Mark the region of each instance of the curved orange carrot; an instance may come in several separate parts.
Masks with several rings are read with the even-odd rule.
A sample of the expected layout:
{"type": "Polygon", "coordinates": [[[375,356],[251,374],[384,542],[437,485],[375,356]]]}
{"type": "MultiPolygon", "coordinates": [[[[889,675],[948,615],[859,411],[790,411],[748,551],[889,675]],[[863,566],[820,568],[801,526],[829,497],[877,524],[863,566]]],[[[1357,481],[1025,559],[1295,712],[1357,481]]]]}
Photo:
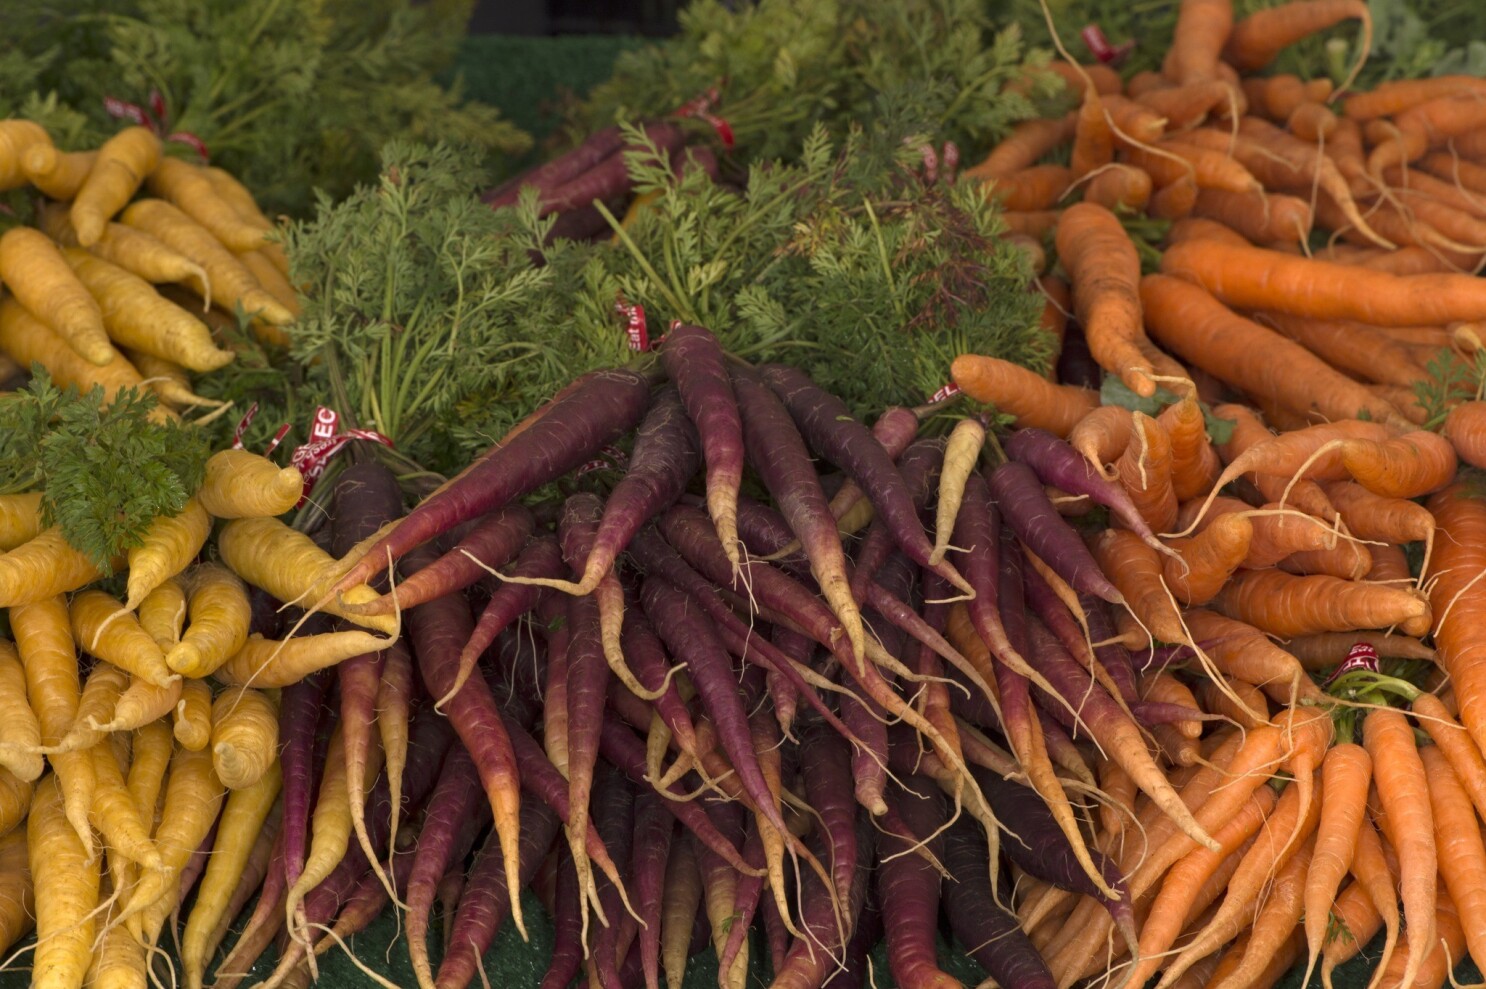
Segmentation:
{"type": "Polygon", "coordinates": [[[1402,902],[1409,955],[1402,984],[1410,985],[1419,965],[1434,942],[1434,920],[1439,862],[1435,824],[1425,769],[1411,729],[1404,715],[1395,709],[1381,708],[1370,711],[1363,723],[1364,744],[1373,761],[1374,778],[1384,815],[1382,822],[1399,862],[1399,895],[1402,902]]]}
{"type": "Polygon", "coordinates": [[[1259,687],[1272,699],[1288,705],[1294,696],[1304,700],[1319,701],[1326,697],[1310,679],[1300,661],[1270,640],[1256,627],[1203,608],[1192,608],[1185,613],[1184,618],[1193,638],[1202,643],[1215,668],[1224,674],[1259,687]]]}
{"type": "Polygon", "coordinates": [[[1486,401],[1477,400],[1459,403],[1449,412],[1444,425],[1444,435],[1450,442],[1461,459],[1473,466],[1486,468],[1486,401]]]}
{"type": "Polygon", "coordinates": [[[1147,211],[1152,218],[1175,221],[1188,217],[1194,207],[1198,193],[1197,184],[1191,175],[1185,174],[1173,181],[1161,185],[1153,195],[1147,211]]]}
{"type": "Polygon", "coordinates": [[[1195,396],[1189,393],[1180,401],[1164,409],[1158,417],[1158,421],[1165,430],[1170,440],[1172,486],[1178,499],[1184,501],[1206,493],[1221,472],[1221,465],[1218,455],[1208,440],[1205,418],[1195,396]]]}
{"type": "MultiPolygon", "coordinates": [[[[1268,66],[1283,49],[1345,20],[1360,19],[1363,25],[1360,52],[1363,59],[1371,49],[1372,25],[1370,12],[1364,0],[1298,0],[1280,6],[1257,11],[1235,23],[1224,52],[1224,59],[1242,72],[1251,72],[1268,66]]],[[[1360,68],[1360,63],[1339,88],[1344,90],[1360,68]]]]}
{"type": "Polygon", "coordinates": [[[1234,24],[1231,0],[1182,0],[1172,41],[1164,60],[1162,70],[1165,75],[1180,85],[1217,77],[1219,60],[1234,24]]]}
{"type": "Polygon", "coordinates": [[[1144,337],[1138,288],[1140,264],[1134,245],[1112,212],[1092,203],[1078,203],[1064,211],[1057,228],[1056,246],[1060,259],[1072,282],[1075,308],[1094,359],[1106,370],[1118,375],[1125,385],[1141,396],[1155,394],[1154,367],[1136,343],[1144,337]]]}
{"type": "Polygon", "coordinates": [[[1372,760],[1363,746],[1345,742],[1328,751],[1322,765],[1322,801],[1315,848],[1304,891],[1304,926],[1308,952],[1307,970],[1301,985],[1306,985],[1323,947],[1328,918],[1339,887],[1351,866],[1360,827],[1366,815],[1366,802],[1372,775],[1372,760]]]}
{"type": "Polygon", "coordinates": [[[1121,529],[1107,529],[1092,541],[1091,550],[1100,567],[1120,591],[1131,611],[1154,637],[1165,642],[1184,642],[1188,638],[1182,626],[1179,614],[1163,581],[1162,556],[1132,531],[1121,529]]]}
{"type": "Polygon", "coordinates": [[[1132,411],[1121,406],[1098,406],[1077,422],[1067,436],[1068,442],[1077,450],[1107,479],[1112,480],[1119,476],[1113,467],[1129,444],[1135,430],[1132,411]]]}
{"type": "Polygon", "coordinates": [[[1362,439],[1349,439],[1342,443],[1343,464],[1358,484],[1375,494],[1385,497],[1409,499],[1432,493],[1448,484],[1456,475],[1457,459],[1454,449],[1448,440],[1433,432],[1420,430],[1382,442],[1362,439]]]}
{"type": "Polygon", "coordinates": [[[1102,101],[1097,91],[1091,88],[1086,89],[1083,102],[1077,114],[1073,145],[1070,157],[1070,167],[1075,178],[1081,178],[1093,171],[1113,161],[1114,145],[1112,126],[1104,110],[1102,101]]]}
{"type": "Polygon", "coordinates": [[[1084,200],[1113,211],[1121,208],[1133,211],[1140,211],[1145,209],[1152,196],[1153,184],[1149,173],[1132,165],[1113,163],[1098,171],[1088,182],[1084,190],[1084,200]]]}
{"type": "Polygon", "coordinates": [[[1105,95],[1102,102],[1112,124],[1116,145],[1127,150],[1142,144],[1147,144],[1161,139],[1166,130],[1166,120],[1152,108],[1118,95],[1105,95]]]}
{"type": "Polygon", "coordinates": [[[1258,190],[1240,193],[1217,189],[1200,189],[1194,206],[1192,215],[1213,219],[1235,230],[1248,241],[1258,244],[1290,243],[1303,242],[1310,236],[1313,218],[1309,203],[1297,197],[1281,194],[1266,194],[1258,190]]]}
{"type": "Polygon", "coordinates": [[[1027,368],[998,358],[963,353],[952,362],[951,374],[956,384],[970,397],[978,401],[994,405],[998,410],[1014,416],[1018,427],[1037,426],[1064,437],[1081,418],[1099,405],[1099,394],[1089,389],[1052,383],[1027,368]]]}
{"type": "Polygon", "coordinates": [[[1165,430],[1157,420],[1136,411],[1132,419],[1132,439],[1115,467],[1121,484],[1129,495],[1141,517],[1157,533],[1169,531],[1177,520],[1178,500],[1173,487],[1172,469],[1173,463],[1171,441],[1165,430]]]}
{"type": "Polygon", "coordinates": [[[1058,165],[1034,165],[1018,171],[995,176],[987,181],[986,197],[999,203],[1005,210],[1026,211],[1044,210],[1054,207],[1066,192],[1075,176],[1069,167],[1058,165]]]}
{"type": "Polygon", "coordinates": [[[1188,606],[1205,604],[1215,596],[1248,554],[1254,530],[1250,520],[1242,513],[1232,513],[1218,517],[1197,536],[1170,540],[1168,544],[1180,554],[1180,560],[1163,557],[1162,564],[1166,582],[1179,601],[1188,606]]]}
{"type": "Polygon", "coordinates": [[[1029,120],[1016,124],[1009,136],[995,146],[982,162],[962,171],[961,177],[982,180],[999,178],[1031,168],[1040,158],[1074,138],[1077,114],[1072,112],[1059,118],[1029,120]]]}
{"type": "Polygon", "coordinates": [[[1184,129],[1198,125],[1210,113],[1227,103],[1230,91],[1227,83],[1215,78],[1195,81],[1184,86],[1170,86],[1147,90],[1137,95],[1132,93],[1137,102],[1148,107],[1165,118],[1170,129],[1184,129]]]}
{"type": "Polygon", "coordinates": [[[1394,117],[1395,136],[1374,148],[1367,158],[1367,169],[1373,176],[1381,176],[1390,166],[1411,162],[1422,157],[1429,148],[1443,143],[1451,138],[1468,134],[1486,126],[1486,92],[1470,90],[1458,91],[1418,104],[1394,117]]]}
{"type": "Polygon", "coordinates": [[[1429,605],[1408,590],[1346,581],[1326,575],[1295,576],[1279,571],[1248,571],[1239,573],[1214,600],[1215,609],[1268,633],[1284,638],[1318,632],[1384,628],[1428,621],[1429,605]]]}
{"type": "Polygon", "coordinates": [[[1363,323],[1354,321],[1313,319],[1280,312],[1254,313],[1254,319],[1264,325],[1272,327],[1320,357],[1337,370],[1377,383],[1398,385],[1408,388],[1428,376],[1408,348],[1389,336],[1363,323]]]}
{"type": "Polygon", "coordinates": [[[1381,83],[1368,92],[1349,95],[1343,105],[1344,114],[1353,120],[1364,121],[1380,117],[1395,116],[1413,107],[1432,100],[1474,90],[1486,95],[1486,79],[1464,75],[1448,75],[1429,78],[1398,80],[1381,83]]]}
{"type": "Polygon", "coordinates": [[[1432,541],[1435,531],[1435,520],[1427,508],[1412,501],[1377,496],[1353,481],[1323,482],[1322,489],[1349,530],[1358,538],[1399,544],[1417,541],[1432,541]]]}

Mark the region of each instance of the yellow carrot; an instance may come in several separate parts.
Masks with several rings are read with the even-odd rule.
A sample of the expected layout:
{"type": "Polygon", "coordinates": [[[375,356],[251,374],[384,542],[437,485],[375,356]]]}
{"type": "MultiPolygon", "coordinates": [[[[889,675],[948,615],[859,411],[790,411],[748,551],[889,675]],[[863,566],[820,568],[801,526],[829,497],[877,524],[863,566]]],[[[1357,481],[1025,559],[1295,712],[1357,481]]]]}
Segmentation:
{"type": "Polygon", "coordinates": [[[110,850],[149,869],[159,869],[163,865],[159,853],[148,836],[154,818],[151,811],[150,821],[144,821],[135,806],[109,740],[105,738],[90,749],[94,767],[95,791],[91,819],[110,850]]]}
{"type": "MultiPolygon", "coordinates": [[[[209,294],[209,281],[204,270],[197,264],[143,231],[116,222],[106,225],[98,240],[88,248],[91,253],[154,284],[193,281],[202,286],[202,295],[209,294]]],[[[55,203],[43,205],[37,214],[38,226],[52,239],[63,247],[78,247],[79,242],[65,206],[55,203]]]]}
{"type": "Polygon", "coordinates": [[[179,159],[165,157],[161,159],[146,181],[149,192],[172,203],[188,216],[207,230],[231,251],[242,252],[254,250],[264,244],[264,230],[243,217],[235,207],[220,194],[210,179],[198,168],[179,159]]]}
{"type": "Polygon", "coordinates": [[[0,552],[10,551],[40,534],[42,530],[40,509],[41,493],[33,493],[0,495],[0,552]]]}
{"type": "Polygon", "coordinates": [[[76,752],[88,750],[101,741],[105,733],[99,727],[111,719],[120,697],[129,684],[128,674],[110,663],[98,663],[93,666],[80,694],[76,718],[66,734],[54,749],[58,752],[76,752]]]}
{"type": "Polygon", "coordinates": [[[276,701],[264,692],[248,688],[226,689],[213,703],[211,743],[214,767],[218,778],[229,790],[245,789],[254,785],[277,759],[278,724],[278,707],[276,701]]]}
{"type": "Polygon", "coordinates": [[[293,509],[303,494],[303,477],[296,467],[279,467],[267,458],[242,450],[229,449],[216,452],[206,463],[204,482],[197,496],[212,517],[226,519],[263,518],[281,515],[293,509]]]}
{"type": "Polygon", "coordinates": [[[8,770],[0,767],[0,836],[8,834],[25,819],[32,801],[34,787],[32,783],[21,780],[8,770]]]}
{"type": "Polygon", "coordinates": [[[209,232],[172,205],[161,200],[146,199],[134,203],[125,210],[122,219],[126,225],[145,231],[202,267],[208,276],[210,301],[231,312],[240,304],[248,313],[259,312],[268,322],[281,325],[292,322],[293,315],[264,290],[248,269],[209,232]]]}
{"type": "Polygon", "coordinates": [[[195,371],[205,372],[220,369],[235,358],[232,352],[217,348],[206,325],[190,313],[160,296],[149,282],[126,270],[79,248],[63,248],[63,256],[100,307],[107,336],[118,345],[165,358],[195,371]]]}
{"type": "Polygon", "coordinates": [[[224,683],[255,686],[267,688],[287,686],[320,669],[330,667],[353,657],[387,649],[391,640],[358,630],[346,630],[312,635],[302,635],[284,640],[265,639],[257,635],[250,636],[243,648],[216,671],[215,676],[224,683]]]}
{"type": "Polygon", "coordinates": [[[108,339],[100,307],[54,243],[39,231],[28,227],[13,227],[0,236],[0,279],[23,307],[53,330],[87,361],[97,365],[106,365],[117,356],[108,339]]]}
{"type": "MultiPolygon", "coordinates": [[[[127,929],[121,926],[109,926],[102,931],[87,979],[87,989],[143,989],[148,983],[149,974],[145,947],[134,938],[127,929]]],[[[105,882],[100,895],[107,897],[116,886],[105,882]]]]}
{"type": "Polygon", "coordinates": [[[39,722],[27,699],[25,671],[16,648],[9,640],[0,639],[0,766],[8,769],[21,779],[30,782],[39,778],[44,768],[41,755],[37,751],[42,743],[39,722]]]}
{"type": "Polygon", "coordinates": [[[43,144],[38,143],[28,148],[23,158],[22,165],[27,181],[53,200],[70,200],[74,198],[97,160],[97,151],[66,152],[60,151],[49,143],[43,144]]]}
{"type": "Polygon", "coordinates": [[[175,709],[181,698],[183,688],[180,679],[164,687],[134,677],[119,698],[107,722],[98,724],[98,730],[113,733],[132,731],[168,715],[175,709]]]}
{"type": "Polygon", "coordinates": [[[175,410],[202,407],[219,410],[194,420],[199,425],[212,421],[227,410],[231,402],[211,399],[195,394],[192,388],[190,377],[182,366],[157,356],[125,348],[122,352],[124,356],[137,370],[143,380],[143,384],[153,392],[162,404],[175,410]]]}
{"type": "MultiPolygon", "coordinates": [[[[28,699],[40,725],[43,744],[54,747],[66,736],[76,717],[80,694],[77,656],[65,598],[57,595],[34,603],[10,608],[8,617],[26,675],[28,699]]],[[[52,755],[49,760],[62,785],[67,818],[82,842],[91,850],[93,846],[93,837],[88,815],[93,786],[91,759],[83,752],[52,755]]]]}
{"type": "Polygon", "coordinates": [[[173,750],[174,744],[169,723],[162,718],[136,730],[133,734],[131,758],[126,785],[136,813],[153,830],[159,795],[173,750]]]}
{"type": "Polygon", "coordinates": [[[148,127],[137,126],[127,128],[106,141],[99,150],[94,166],[73,200],[69,215],[82,247],[90,246],[99,239],[107,222],[128,204],[144,179],[153,169],[160,159],[161,141],[148,127]]]}
{"type": "Polygon", "coordinates": [[[297,317],[300,313],[301,307],[297,291],[263,249],[238,253],[238,258],[254,275],[268,292],[279,301],[297,317]]]}
{"type": "Polygon", "coordinates": [[[0,956],[32,929],[34,912],[34,891],[32,886],[28,859],[26,831],[17,829],[0,837],[0,956]]]}
{"type": "Polygon", "coordinates": [[[56,527],[49,529],[10,552],[0,555],[0,607],[12,607],[36,603],[57,595],[75,590],[102,577],[97,568],[88,558],[71,547],[56,527]]]}
{"type": "Polygon", "coordinates": [[[160,820],[155,836],[155,845],[164,865],[164,869],[143,873],[121,916],[131,916],[143,912],[134,922],[144,933],[147,944],[154,944],[163,925],[178,903],[180,874],[190,857],[205,839],[220,810],[225,791],[213,770],[210,753],[178,748],[172,757],[160,820]]]}
{"type": "MultiPolygon", "coordinates": [[[[112,402],[119,391],[129,388],[140,389],[143,377],[128,361],[118,354],[105,366],[92,364],[75,351],[52,329],[29,313],[13,299],[7,298],[0,302],[0,350],[24,368],[38,362],[45,368],[59,387],[76,386],[84,394],[97,385],[102,387],[106,401],[112,402]]],[[[173,411],[158,405],[150,414],[151,419],[158,421],[174,420],[179,418],[173,411]]]]}
{"type": "Polygon", "coordinates": [[[302,872],[288,894],[285,906],[286,917],[290,931],[303,922],[298,916],[304,896],[330,874],[346,855],[352,831],[342,726],[338,723],[331,736],[318,794],[311,821],[311,840],[302,872]]]}
{"type": "MultiPolygon", "coordinates": [[[[273,518],[247,518],[233,520],[223,528],[217,541],[221,560],[248,583],[264,590],[280,601],[316,602],[324,598],[339,576],[339,563],[304,534],[273,518]]],[[[324,606],[324,611],[391,636],[397,628],[396,615],[356,615],[341,606],[359,604],[381,597],[367,585],[359,585],[324,606]]]]}
{"type": "Polygon", "coordinates": [[[36,891],[36,943],[31,976],[31,989],[76,989],[81,986],[92,956],[95,922],[92,915],[97,904],[101,879],[98,862],[89,856],[89,849],[68,826],[57,776],[49,774],[38,784],[28,820],[27,837],[30,869],[36,891]]]}
{"type": "Polygon", "coordinates": [[[192,497],[179,515],[157,517],[144,534],[142,542],[128,551],[127,600],[123,606],[131,610],[136,609],[149,593],[166,580],[182,572],[199,553],[210,532],[211,519],[196,497],[192,497]]]}
{"type": "Polygon", "coordinates": [[[168,686],[180,676],[169,670],[160,647],[140,625],[135,615],[125,610],[120,602],[102,591],[90,590],[76,595],[69,606],[74,635],[83,649],[92,655],[159,686],[168,686]]]}
{"type": "Polygon", "coordinates": [[[188,677],[204,677],[214,672],[246,645],[251,617],[251,606],[245,586],[237,576],[222,566],[207,564],[194,569],[190,575],[189,626],[177,645],[166,653],[166,663],[171,669],[188,677]]]}
{"type": "Polygon", "coordinates": [[[28,120],[8,119],[0,121],[0,191],[17,188],[27,181],[23,164],[24,157],[30,148],[37,145],[51,145],[50,137],[40,125],[28,120]]]}
{"type": "Polygon", "coordinates": [[[180,640],[187,612],[186,595],[183,583],[177,577],[170,577],[159,584],[139,603],[138,618],[141,626],[167,654],[180,640]]]}
{"type": "Polygon", "coordinates": [[[219,823],[213,849],[182,936],[180,951],[186,989],[200,989],[215,930],[224,919],[233,893],[245,869],[256,839],[266,820],[281,789],[282,777],[280,764],[275,759],[253,786],[229,792],[219,823]]]}
{"type": "Polygon", "coordinates": [[[210,688],[205,681],[198,679],[186,679],[182,686],[182,697],[174,711],[173,733],[182,746],[191,751],[202,751],[210,744],[212,696],[210,688]]]}

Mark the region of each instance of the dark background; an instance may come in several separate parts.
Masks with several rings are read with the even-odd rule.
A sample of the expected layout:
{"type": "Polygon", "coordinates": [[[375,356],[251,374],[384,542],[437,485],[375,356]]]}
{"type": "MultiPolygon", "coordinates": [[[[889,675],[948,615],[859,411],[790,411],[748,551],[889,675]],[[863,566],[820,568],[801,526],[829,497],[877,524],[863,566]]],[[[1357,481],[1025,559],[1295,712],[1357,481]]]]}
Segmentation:
{"type": "Polygon", "coordinates": [[[617,34],[659,36],[668,34],[675,30],[677,9],[682,5],[682,0],[480,0],[470,23],[470,33],[494,33],[532,36],[566,34],[617,34]]]}

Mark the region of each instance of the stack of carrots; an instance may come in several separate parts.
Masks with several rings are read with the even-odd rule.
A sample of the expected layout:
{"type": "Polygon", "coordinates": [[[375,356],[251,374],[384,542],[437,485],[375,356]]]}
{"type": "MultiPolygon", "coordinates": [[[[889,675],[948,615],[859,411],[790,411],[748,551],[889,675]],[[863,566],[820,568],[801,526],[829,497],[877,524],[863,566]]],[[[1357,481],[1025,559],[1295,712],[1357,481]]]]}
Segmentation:
{"type": "Polygon", "coordinates": [[[282,248],[273,239],[274,225],[259,209],[250,192],[225,170],[163,155],[161,139],[148,127],[126,127],[96,150],[67,152],[56,148],[45,130],[32,121],[0,119],[0,191],[29,186],[39,194],[32,207],[34,226],[12,225],[0,235],[0,282],[8,295],[0,305],[0,352],[7,360],[0,381],[39,362],[60,386],[76,385],[82,393],[99,384],[109,398],[122,388],[149,387],[169,415],[193,409],[220,416],[226,407],[193,393],[190,376],[219,369],[234,359],[231,336],[238,311],[250,316],[252,333],[264,343],[286,347],[285,327],[300,309],[282,248]]]}

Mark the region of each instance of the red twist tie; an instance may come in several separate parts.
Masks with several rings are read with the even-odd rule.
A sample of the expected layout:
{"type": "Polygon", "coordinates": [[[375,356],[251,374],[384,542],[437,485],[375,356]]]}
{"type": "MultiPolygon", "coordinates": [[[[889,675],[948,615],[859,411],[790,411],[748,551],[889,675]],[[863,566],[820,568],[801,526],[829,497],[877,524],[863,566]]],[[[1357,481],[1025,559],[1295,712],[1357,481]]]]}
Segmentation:
{"type": "Polygon", "coordinates": [[[259,404],[255,401],[246,411],[235,428],[231,449],[244,450],[243,437],[259,411],[259,404]]]}
{"type": "Polygon", "coordinates": [[[629,341],[630,349],[639,352],[648,352],[651,348],[646,315],[642,305],[629,303],[620,292],[616,297],[615,309],[620,318],[629,341]]]}
{"type": "Polygon", "coordinates": [[[929,405],[942,401],[960,393],[961,389],[957,384],[950,382],[939,389],[930,396],[929,401],[929,405]]]}
{"type": "Polygon", "coordinates": [[[128,120],[137,125],[147,127],[153,131],[157,130],[154,121],[148,116],[143,108],[137,104],[129,102],[110,96],[104,96],[103,101],[105,112],[114,118],[128,120]]]}
{"type": "Polygon", "coordinates": [[[330,460],[345,446],[353,440],[366,440],[376,442],[391,448],[393,444],[389,438],[375,431],[359,429],[337,432],[340,419],[339,412],[324,406],[318,406],[310,430],[310,440],[296,448],[291,456],[291,464],[301,471],[304,479],[304,487],[301,498],[296,507],[303,505],[318,482],[330,460]]]}
{"type": "Polygon", "coordinates": [[[1379,656],[1375,648],[1368,643],[1358,642],[1351,647],[1345,660],[1340,664],[1336,668],[1327,679],[1324,685],[1329,685],[1343,675],[1354,670],[1362,669],[1371,672],[1379,672],[1379,656]]]}
{"type": "Polygon", "coordinates": [[[1089,24],[1080,33],[1086,45],[1100,63],[1115,66],[1124,61],[1133,50],[1134,44],[1133,40],[1124,43],[1117,47],[1111,45],[1100,27],[1096,24],[1089,24]]]}

